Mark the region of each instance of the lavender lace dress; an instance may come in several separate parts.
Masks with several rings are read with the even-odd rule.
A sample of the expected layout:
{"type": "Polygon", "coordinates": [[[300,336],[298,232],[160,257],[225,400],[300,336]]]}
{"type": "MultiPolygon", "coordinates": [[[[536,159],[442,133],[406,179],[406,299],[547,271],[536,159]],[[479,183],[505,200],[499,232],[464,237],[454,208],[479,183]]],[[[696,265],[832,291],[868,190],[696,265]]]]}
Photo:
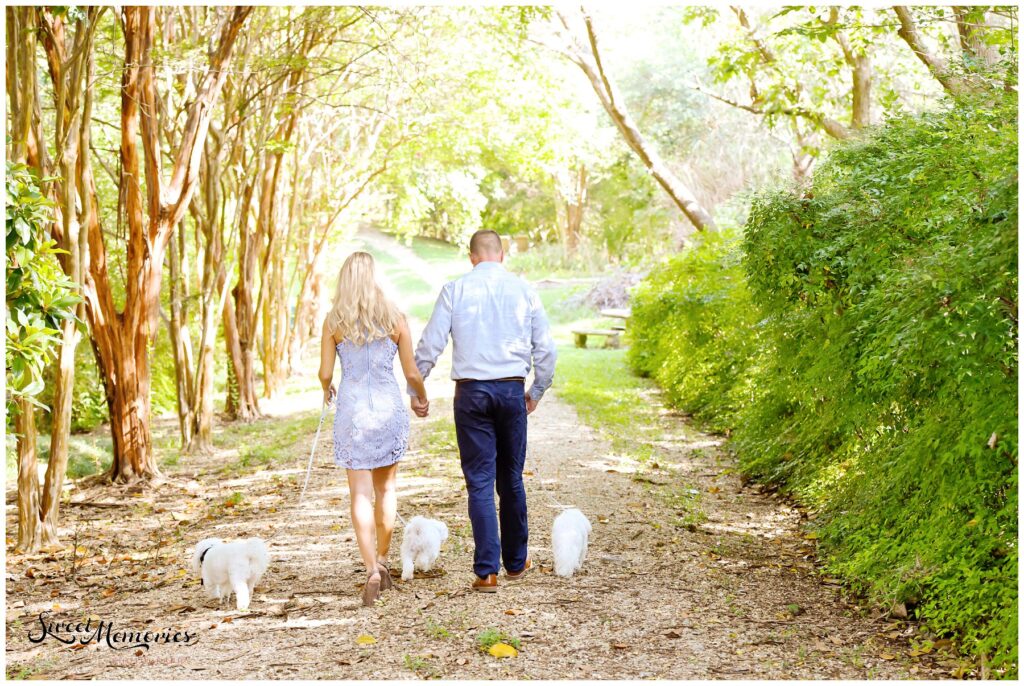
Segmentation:
{"type": "Polygon", "coordinates": [[[410,421],[403,402],[403,397],[393,371],[393,363],[398,347],[388,336],[369,341],[364,345],[358,345],[346,340],[336,345],[342,368],[342,374],[337,393],[334,427],[334,460],[336,465],[353,470],[373,469],[392,465],[403,457],[408,444],[410,421]]]}

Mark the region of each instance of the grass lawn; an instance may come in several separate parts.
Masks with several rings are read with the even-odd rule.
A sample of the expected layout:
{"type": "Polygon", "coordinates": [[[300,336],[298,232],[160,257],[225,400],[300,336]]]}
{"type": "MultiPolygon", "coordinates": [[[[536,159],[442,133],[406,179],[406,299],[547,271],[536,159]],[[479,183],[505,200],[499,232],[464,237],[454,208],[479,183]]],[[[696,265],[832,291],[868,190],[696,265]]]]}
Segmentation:
{"type": "Polygon", "coordinates": [[[658,440],[661,434],[656,407],[652,402],[652,395],[658,392],[652,381],[635,376],[627,367],[624,349],[581,349],[570,346],[559,345],[554,389],[558,396],[572,405],[585,423],[596,428],[608,437],[616,451],[642,461],[647,460],[654,454],[650,442],[658,440]]]}

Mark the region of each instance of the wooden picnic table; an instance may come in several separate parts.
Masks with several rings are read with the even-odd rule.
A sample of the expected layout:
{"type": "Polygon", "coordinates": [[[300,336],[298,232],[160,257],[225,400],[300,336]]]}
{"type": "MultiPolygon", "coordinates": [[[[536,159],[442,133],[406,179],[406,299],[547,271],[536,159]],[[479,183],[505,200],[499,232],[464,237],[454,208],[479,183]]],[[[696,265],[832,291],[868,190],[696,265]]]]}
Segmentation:
{"type": "Polygon", "coordinates": [[[622,324],[613,325],[612,329],[619,331],[625,331],[628,321],[631,316],[631,310],[628,308],[611,308],[601,310],[601,315],[605,317],[620,319],[624,320],[622,324]]]}
{"type": "Polygon", "coordinates": [[[631,317],[631,309],[627,308],[612,308],[600,310],[601,315],[605,317],[622,319],[627,320],[631,317]]]}

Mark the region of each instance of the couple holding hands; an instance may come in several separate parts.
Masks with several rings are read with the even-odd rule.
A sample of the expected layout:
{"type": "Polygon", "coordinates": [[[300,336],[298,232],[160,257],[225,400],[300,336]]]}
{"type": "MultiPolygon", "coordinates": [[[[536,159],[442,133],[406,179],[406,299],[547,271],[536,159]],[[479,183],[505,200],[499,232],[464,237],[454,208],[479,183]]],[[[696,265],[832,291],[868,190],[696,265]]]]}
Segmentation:
{"type": "Polygon", "coordinates": [[[426,417],[430,406],[423,383],[451,338],[453,343],[452,378],[455,382],[454,419],[475,547],[473,591],[495,591],[502,563],[509,579],[521,578],[530,568],[526,496],[522,478],[527,446],[527,415],[533,411],[552,382],[556,355],[544,309],[533,287],[503,268],[504,253],[499,235],[484,229],[471,236],[469,257],[474,269],[462,277],[444,285],[414,353],[409,327],[403,314],[385,296],[375,278],[373,256],[362,251],[351,254],[341,267],[334,302],[322,328],[320,376],[327,402],[336,391],[332,382],[336,354],[343,370],[337,391],[334,430],[334,463],[346,469],[351,499],[351,515],[359,550],[368,574],[363,594],[364,604],[372,604],[380,590],[391,585],[387,560],[397,509],[396,474],[408,444],[410,422],[393,369],[396,352],[407,381],[411,407],[418,417],[426,417]],[[524,386],[532,365],[535,379],[528,390],[524,386]],[[495,488],[500,499],[497,513],[494,500],[495,488]]]}

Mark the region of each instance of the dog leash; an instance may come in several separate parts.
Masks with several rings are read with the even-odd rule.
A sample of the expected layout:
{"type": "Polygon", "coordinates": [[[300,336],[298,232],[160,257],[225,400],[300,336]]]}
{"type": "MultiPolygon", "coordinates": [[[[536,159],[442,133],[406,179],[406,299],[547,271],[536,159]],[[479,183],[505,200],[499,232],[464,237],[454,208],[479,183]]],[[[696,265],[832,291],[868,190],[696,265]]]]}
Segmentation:
{"type": "MultiPolygon", "coordinates": [[[[308,485],[311,473],[311,469],[315,456],[318,443],[326,413],[331,403],[329,402],[323,405],[321,414],[308,462],[306,475],[299,501],[300,506],[302,504],[308,485]]],[[[406,521],[396,509],[396,517],[404,527],[406,525],[406,521]]],[[[332,396],[332,403],[334,400],[334,396],[332,396]]]]}
{"type": "Polygon", "coordinates": [[[537,477],[539,490],[549,502],[549,506],[558,510],[564,510],[571,509],[573,506],[564,505],[559,502],[551,495],[551,491],[544,487],[544,481],[539,466],[540,460],[535,458],[533,472],[537,477]]]}
{"type": "Polygon", "coordinates": [[[333,395],[331,401],[325,402],[323,405],[321,414],[308,462],[304,484],[300,495],[299,504],[301,505],[304,499],[304,496],[307,489],[314,457],[322,427],[326,414],[328,408],[333,400],[333,395]]]}

